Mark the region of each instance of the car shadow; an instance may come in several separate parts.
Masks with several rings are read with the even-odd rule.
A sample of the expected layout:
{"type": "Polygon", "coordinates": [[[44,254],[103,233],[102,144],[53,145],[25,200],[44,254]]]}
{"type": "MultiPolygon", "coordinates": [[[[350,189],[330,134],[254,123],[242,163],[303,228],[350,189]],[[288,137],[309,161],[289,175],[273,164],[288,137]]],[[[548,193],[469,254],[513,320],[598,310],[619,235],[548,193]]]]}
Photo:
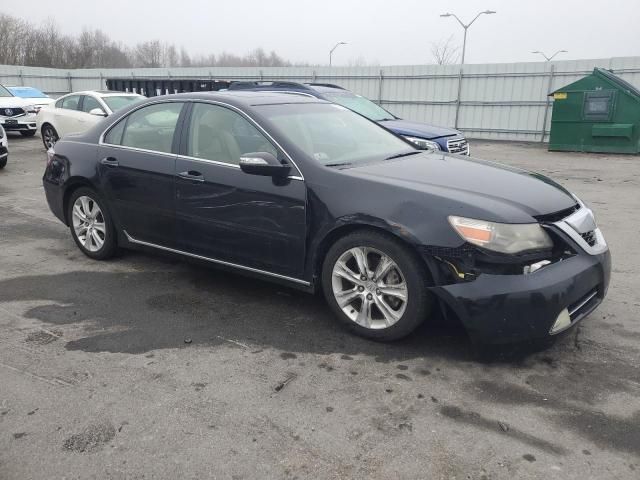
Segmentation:
{"type": "Polygon", "coordinates": [[[407,338],[389,343],[370,341],[353,335],[335,319],[320,295],[312,295],[268,282],[202,266],[136,252],[127,252],[120,262],[133,262],[139,271],[76,271],[50,275],[30,275],[0,281],[0,302],[15,301],[37,302],[41,305],[26,310],[24,316],[52,325],[82,324],[86,336],[66,342],[66,349],[90,352],[115,352],[139,354],[154,350],[201,345],[205,346],[234,345],[252,349],[274,348],[291,353],[340,354],[349,355],[365,354],[380,362],[394,362],[420,357],[445,358],[457,361],[517,362],[533,351],[517,347],[478,349],[473,345],[460,325],[437,317],[432,321],[426,322],[407,338]]]}

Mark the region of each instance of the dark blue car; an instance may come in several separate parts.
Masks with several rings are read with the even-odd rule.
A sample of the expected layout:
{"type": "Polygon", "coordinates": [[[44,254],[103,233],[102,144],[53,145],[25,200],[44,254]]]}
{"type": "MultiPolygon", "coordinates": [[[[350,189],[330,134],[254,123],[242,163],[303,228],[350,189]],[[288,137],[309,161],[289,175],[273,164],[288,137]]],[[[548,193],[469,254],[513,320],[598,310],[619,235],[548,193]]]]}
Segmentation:
{"type": "Polygon", "coordinates": [[[367,98],[349,91],[339,86],[331,84],[317,83],[302,84],[293,82],[262,82],[248,81],[246,82],[232,82],[228,90],[240,90],[282,92],[294,92],[304,94],[329,101],[346,107],[378,123],[415,144],[418,148],[426,150],[439,150],[451,153],[470,155],[468,143],[461,132],[450,128],[434,126],[419,122],[414,122],[398,118],[367,98]]]}

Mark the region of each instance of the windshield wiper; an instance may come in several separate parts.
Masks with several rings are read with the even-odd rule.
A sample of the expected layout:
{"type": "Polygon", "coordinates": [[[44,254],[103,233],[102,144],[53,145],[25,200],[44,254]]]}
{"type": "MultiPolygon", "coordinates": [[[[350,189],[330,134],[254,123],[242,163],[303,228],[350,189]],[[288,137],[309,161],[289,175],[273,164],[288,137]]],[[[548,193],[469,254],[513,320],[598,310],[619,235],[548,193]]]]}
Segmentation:
{"type": "Polygon", "coordinates": [[[416,151],[411,151],[399,153],[388,157],[384,160],[389,160],[399,158],[416,154],[423,153],[419,150],[414,150],[416,151]]]}

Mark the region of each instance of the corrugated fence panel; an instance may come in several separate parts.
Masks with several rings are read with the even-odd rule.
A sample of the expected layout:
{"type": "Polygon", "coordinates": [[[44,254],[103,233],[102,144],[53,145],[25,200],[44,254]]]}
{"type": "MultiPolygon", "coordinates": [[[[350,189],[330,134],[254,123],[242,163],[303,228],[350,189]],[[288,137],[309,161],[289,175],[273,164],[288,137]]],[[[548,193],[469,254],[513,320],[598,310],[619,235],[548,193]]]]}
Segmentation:
{"type": "Polygon", "coordinates": [[[350,67],[225,67],[98,69],[70,70],[0,65],[0,83],[7,85],[30,85],[56,96],[72,91],[104,89],[109,77],[194,78],[228,80],[282,80],[336,84],[369,98],[399,117],[431,124],[456,127],[462,130],[470,137],[491,139],[537,141],[546,140],[550,126],[552,102],[549,93],[583,77],[597,67],[608,68],[629,82],[640,87],[640,57],[501,64],[350,67]]]}

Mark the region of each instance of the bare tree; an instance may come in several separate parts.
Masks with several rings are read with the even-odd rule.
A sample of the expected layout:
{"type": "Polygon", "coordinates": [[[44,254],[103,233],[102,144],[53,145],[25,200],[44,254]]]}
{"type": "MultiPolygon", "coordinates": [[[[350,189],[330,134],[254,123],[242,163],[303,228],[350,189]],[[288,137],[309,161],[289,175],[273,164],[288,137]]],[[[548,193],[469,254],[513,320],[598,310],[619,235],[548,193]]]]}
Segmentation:
{"type": "Polygon", "coordinates": [[[438,42],[432,42],[431,47],[432,57],[436,64],[441,65],[445,65],[457,63],[460,55],[459,56],[460,47],[455,45],[453,42],[453,35],[445,40],[441,40],[438,42]]]}
{"type": "Polygon", "coordinates": [[[144,41],[132,47],[128,47],[113,41],[101,30],[84,29],[78,36],[64,35],[51,18],[39,26],[12,16],[0,13],[0,64],[65,68],[113,68],[136,67],[217,66],[261,66],[268,67],[287,66],[292,64],[273,52],[268,53],[262,48],[256,48],[244,56],[228,53],[202,55],[194,58],[182,47],[178,50],[175,45],[158,40],[144,41]]]}

